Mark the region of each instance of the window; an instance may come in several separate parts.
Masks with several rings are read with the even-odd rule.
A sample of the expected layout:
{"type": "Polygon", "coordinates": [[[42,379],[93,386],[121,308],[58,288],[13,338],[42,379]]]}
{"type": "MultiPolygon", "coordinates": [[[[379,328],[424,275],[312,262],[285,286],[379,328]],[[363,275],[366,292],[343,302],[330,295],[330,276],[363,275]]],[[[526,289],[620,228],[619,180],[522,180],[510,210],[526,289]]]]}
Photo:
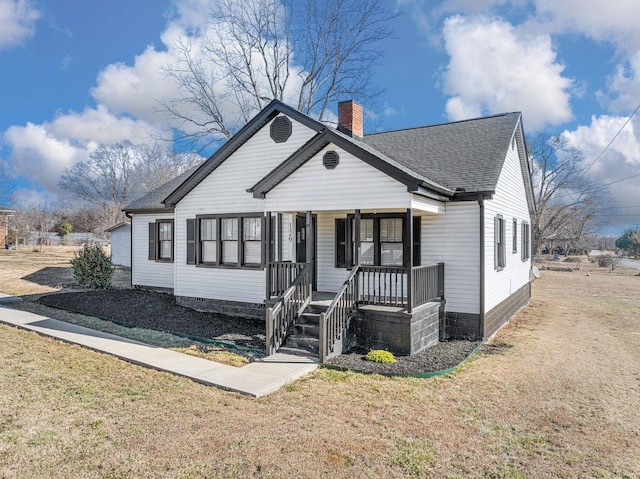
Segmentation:
{"type": "MultiPolygon", "coordinates": [[[[194,261],[189,262],[189,254],[187,254],[187,264],[196,264],[206,266],[243,267],[262,267],[263,257],[263,217],[255,214],[234,216],[230,215],[204,215],[197,218],[197,248],[197,256],[194,261]]],[[[189,252],[189,243],[187,247],[189,252]]]]}
{"type": "Polygon", "coordinates": [[[173,220],[159,220],[159,221],[149,223],[148,236],[148,259],[154,261],[173,262],[173,220]]]}
{"type": "Polygon", "coordinates": [[[401,266],[404,264],[403,259],[403,233],[404,223],[403,218],[380,218],[380,264],[384,266],[401,266]]]}
{"type": "MultiPolygon", "coordinates": [[[[405,258],[405,215],[362,215],[360,222],[360,245],[359,264],[364,265],[397,266],[404,266],[405,258]]],[[[354,266],[356,256],[355,252],[356,246],[355,217],[351,216],[335,220],[336,248],[336,268],[349,268],[354,266]],[[345,241],[345,237],[351,240],[345,241]]],[[[414,265],[420,265],[420,217],[414,217],[413,243],[414,259],[414,265]]]]}
{"type": "Polygon", "coordinates": [[[501,271],[506,265],[506,256],[505,233],[505,221],[500,214],[494,218],[494,266],[496,270],[501,271]]]}
{"type": "MultiPolygon", "coordinates": [[[[360,223],[360,254],[359,258],[360,264],[367,265],[375,265],[375,255],[374,226],[374,220],[371,218],[361,218],[360,223]]],[[[355,220],[353,220],[352,227],[352,251],[355,251],[356,246],[355,241],[355,220]]]]}
{"type": "Polygon", "coordinates": [[[262,222],[262,218],[253,217],[255,218],[243,218],[243,264],[249,264],[258,265],[261,263],[262,241],[262,235],[261,230],[262,222]]]}
{"type": "Polygon", "coordinates": [[[158,260],[167,261],[173,261],[173,221],[158,221],[158,260]]]}
{"type": "Polygon", "coordinates": [[[513,217],[512,228],[512,253],[517,253],[518,244],[517,235],[517,219],[513,217]]]}
{"type": "Polygon", "coordinates": [[[215,264],[217,261],[217,219],[200,219],[200,258],[202,263],[208,263],[215,264]]]}
{"type": "Polygon", "coordinates": [[[221,221],[221,247],[222,245],[221,260],[222,264],[238,264],[238,218],[223,218],[221,221]]]}
{"type": "Polygon", "coordinates": [[[521,225],[522,232],[521,230],[522,251],[521,253],[522,261],[528,260],[530,256],[530,224],[523,222],[521,225]]]}

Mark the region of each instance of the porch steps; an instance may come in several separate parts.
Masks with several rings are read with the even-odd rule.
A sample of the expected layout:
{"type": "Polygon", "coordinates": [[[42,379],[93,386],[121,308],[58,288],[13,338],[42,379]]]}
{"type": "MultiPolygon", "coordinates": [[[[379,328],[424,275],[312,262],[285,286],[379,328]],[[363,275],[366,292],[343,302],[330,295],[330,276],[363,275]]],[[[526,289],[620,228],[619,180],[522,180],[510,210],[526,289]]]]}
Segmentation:
{"type": "Polygon", "coordinates": [[[279,352],[284,352],[296,354],[311,355],[317,356],[319,352],[319,323],[320,313],[325,312],[329,305],[324,301],[312,301],[289,331],[284,346],[279,349],[279,352]]]}

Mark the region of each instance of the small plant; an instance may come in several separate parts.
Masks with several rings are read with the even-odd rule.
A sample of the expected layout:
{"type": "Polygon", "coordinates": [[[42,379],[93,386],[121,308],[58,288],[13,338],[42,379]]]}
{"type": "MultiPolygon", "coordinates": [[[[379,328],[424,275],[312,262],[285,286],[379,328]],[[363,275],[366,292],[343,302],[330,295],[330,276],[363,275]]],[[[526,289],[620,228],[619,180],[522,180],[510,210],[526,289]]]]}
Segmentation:
{"type": "Polygon", "coordinates": [[[383,350],[371,350],[366,354],[365,359],[369,361],[380,363],[395,363],[396,361],[395,357],[391,352],[383,350]]]}
{"type": "Polygon", "coordinates": [[[74,269],[74,277],[79,284],[86,285],[95,288],[107,288],[111,284],[113,274],[115,267],[109,257],[98,244],[85,244],[80,252],[75,252],[75,257],[71,262],[74,269]]]}
{"type": "Polygon", "coordinates": [[[601,267],[611,267],[612,263],[612,259],[609,255],[603,256],[605,255],[598,257],[598,266],[601,267]]]}

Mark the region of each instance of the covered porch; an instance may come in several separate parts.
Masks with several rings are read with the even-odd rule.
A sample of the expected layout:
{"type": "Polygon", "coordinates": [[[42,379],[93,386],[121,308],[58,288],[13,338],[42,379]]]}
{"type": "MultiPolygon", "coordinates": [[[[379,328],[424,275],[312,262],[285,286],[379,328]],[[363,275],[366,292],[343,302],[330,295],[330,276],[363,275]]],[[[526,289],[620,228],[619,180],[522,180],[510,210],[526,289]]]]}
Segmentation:
{"type": "Polygon", "coordinates": [[[318,352],[321,362],[339,354],[354,341],[353,333],[358,344],[377,345],[409,355],[438,341],[440,318],[445,308],[444,263],[421,264],[421,246],[422,216],[441,213],[438,209],[427,211],[408,208],[404,210],[341,210],[267,213],[266,286],[267,353],[274,353],[284,344],[287,336],[301,316],[317,314],[318,352]],[[430,327],[423,325],[428,315],[430,327]],[[416,336],[428,334],[429,338],[416,336]]]}

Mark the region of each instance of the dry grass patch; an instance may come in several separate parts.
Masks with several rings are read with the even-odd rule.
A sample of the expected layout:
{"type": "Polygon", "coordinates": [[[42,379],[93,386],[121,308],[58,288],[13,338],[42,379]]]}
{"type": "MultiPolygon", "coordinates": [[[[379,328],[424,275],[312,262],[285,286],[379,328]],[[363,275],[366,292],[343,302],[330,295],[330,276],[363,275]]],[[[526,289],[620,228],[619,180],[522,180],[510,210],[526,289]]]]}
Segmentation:
{"type": "Polygon", "coordinates": [[[207,346],[201,346],[191,345],[187,347],[169,348],[177,352],[214,361],[220,363],[236,367],[241,367],[247,365],[250,361],[245,357],[220,348],[214,348],[207,346]]]}
{"type": "Polygon", "coordinates": [[[615,272],[546,273],[533,284],[534,302],[496,335],[494,354],[479,354],[453,374],[432,379],[394,378],[322,369],[262,399],[255,400],[126,363],[104,355],[5,326],[0,327],[0,478],[56,478],[222,478],[226,477],[305,478],[433,477],[438,478],[640,478],[640,347],[640,278],[615,272]]]}

